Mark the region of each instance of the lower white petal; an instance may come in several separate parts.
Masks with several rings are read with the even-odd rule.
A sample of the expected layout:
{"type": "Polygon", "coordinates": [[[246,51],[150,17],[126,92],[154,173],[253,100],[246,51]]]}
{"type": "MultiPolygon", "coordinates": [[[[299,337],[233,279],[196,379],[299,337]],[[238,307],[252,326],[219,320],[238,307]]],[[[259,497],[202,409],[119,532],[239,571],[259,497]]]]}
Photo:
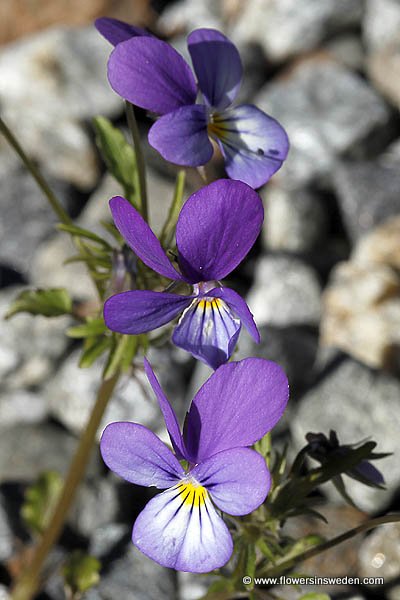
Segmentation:
{"type": "Polygon", "coordinates": [[[133,543],[146,555],[160,564],[177,570],[202,573],[209,572],[224,565],[229,559],[232,553],[233,545],[231,536],[224,522],[215,509],[205,488],[194,483],[184,481],[152,499],[138,517],[134,525],[132,537],[133,543]]]}

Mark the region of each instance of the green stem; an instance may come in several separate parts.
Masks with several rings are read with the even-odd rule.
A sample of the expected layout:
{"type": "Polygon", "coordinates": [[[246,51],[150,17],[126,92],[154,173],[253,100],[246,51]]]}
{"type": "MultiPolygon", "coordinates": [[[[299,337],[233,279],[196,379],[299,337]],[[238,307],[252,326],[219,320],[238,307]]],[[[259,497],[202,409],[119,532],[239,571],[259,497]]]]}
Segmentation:
{"type": "Polygon", "coordinates": [[[298,555],[276,563],[272,568],[264,570],[261,574],[264,577],[269,577],[279,575],[297,565],[297,564],[315,556],[349,539],[362,532],[364,532],[383,524],[396,522],[400,522],[400,514],[390,514],[388,515],[369,520],[352,529],[310,549],[298,555]]]}
{"type": "Polygon", "coordinates": [[[147,191],[146,187],[145,164],[141,146],[140,135],[134,111],[134,107],[130,102],[126,101],[126,110],[127,120],[131,133],[136,157],[136,161],[138,173],[138,182],[139,188],[138,192],[139,200],[138,204],[141,208],[141,213],[144,219],[148,221],[147,191]]]}
{"type": "Polygon", "coordinates": [[[87,426],[84,430],[69,468],[60,497],[51,520],[35,550],[31,562],[15,585],[12,591],[12,600],[31,600],[35,595],[40,585],[40,576],[47,556],[58,539],[61,532],[78,487],[85,473],[91,452],[102,417],[119,378],[118,372],[110,379],[103,381],[99,389],[96,401],[87,426]]]}
{"type": "Polygon", "coordinates": [[[26,154],[12,132],[7,126],[4,121],[0,118],[0,131],[19,156],[24,164],[31,174],[47,198],[50,204],[62,223],[66,225],[71,225],[72,221],[71,219],[64,209],[59,201],[50,188],[37,167],[36,167],[32,161],[26,154]]]}
{"type": "Polygon", "coordinates": [[[179,170],[177,175],[173,199],[170,207],[168,216],[163,227],[160,237],[160,242],[164,248],[168,248],[173,240],[177,221],[182,205],[186,174],[184,170],[179,170]]]}

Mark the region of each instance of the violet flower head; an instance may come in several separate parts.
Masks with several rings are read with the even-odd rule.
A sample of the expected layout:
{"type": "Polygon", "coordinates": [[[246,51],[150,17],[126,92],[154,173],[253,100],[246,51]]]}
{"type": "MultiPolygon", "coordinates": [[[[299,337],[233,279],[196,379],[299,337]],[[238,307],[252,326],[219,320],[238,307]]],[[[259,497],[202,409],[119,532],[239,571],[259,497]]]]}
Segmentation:
{"type": "Polygon", "coordinates": [[[250,250],[259,234],[263,220],[263,208],[261,200],[254,190],[240,181],[219,180],[194,193],[185,203],[178,218],[176,229],[176,242],[180,272],[174,268],[157,238],[140,214],[123,197],[115,197],[109,201],[115,224],[129,246],[144,263],[158,273],[173,280],[186,282],[192,286],[193,294],[184,296],[179,294],[146,290],[133,290],[112,296],[105,302],[104,315],[106,324],[111,330],[126,334],[141,334],[155,329],[181,315],[172,337],[174,343],[215,369],[229,359],[235,349],[242,323],[257,343],[261,339],[247,304],[234,290],[221,285],[218,281],[225,277],[240,263],[250,250]]]}
{"type": "Polygon", "coordinates": [[[103,458],[108,467],[124,479],[137,485],[154,486],[165,491],[153,498],[138,516],[133,528],[132,542],[147,556],[164,566],[178,570],[202,573],[211,571],[226,564],[233,551],[232,537],[218,511],[233,515],[245,515],[255,510],[265,499],[270,488],[271,478],[263,457],[249,447],[271,430],[283,414],[288,398],[288,382],[282,369],[273,362],[257,358],[249,358],[236,363],[230,363],[219,368],[198,391],[189,410],[182,436],[176,416],[148,363],[145,359],[146,373],[159,402],[175,454],[170,451],[150,430],[138,424],[126,422],[110,423],[103,432],[100,447],[103,458]],[[179,463],[183,459],[189,464],[187,470],[179,463]]]}
{"type": "Polygon", "coordinates": [[[288,153],[289,144],[286,132],[278,122],[251,104],[232,106],[239,90],[242,77],[242,63],[236,47],[219,31],[212,29],[196,29],[188,37],[188,47],[197,81],[197,85],[191,69],[182,56],[167,43],[120,22],[111,22],[105,18],[95,22],[98,29],[115,47],[108,62],[108,77],[112,88],[122,97],[132,103],[161,116],[149,130],[149,142],[166,160],[179,165],[196,167],[207,163],[212,158],[213,148],[210,137],[217,142],[225,159],[226,172],[230,178],[240,180],[256,189],[266,183],[281,166],[288,153]],[[200,91],[200,101],[195,103],[200,91]]]}

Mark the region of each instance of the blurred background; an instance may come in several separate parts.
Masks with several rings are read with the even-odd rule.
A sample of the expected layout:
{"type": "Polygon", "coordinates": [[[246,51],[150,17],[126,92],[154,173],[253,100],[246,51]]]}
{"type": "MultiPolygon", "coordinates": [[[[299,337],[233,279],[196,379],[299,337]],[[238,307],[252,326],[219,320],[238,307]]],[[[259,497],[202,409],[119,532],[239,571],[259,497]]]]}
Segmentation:
{"type": "MultiPolygon", "coordinates": [[[[305,433],[336,431],[342,444],[371,438],[379,442],[377,450],[394,454],[376,464],[385,476],[387,491],[373,490],[347,477],[345,486],[359,508],[348,507],[329,484],[321,498],[329,525],[300,517],[287,533],[298,535],[317,530],[329,538],[371,516],[399,509],[400,473],[400,118],[400,2],[396,0],[87,0],[1,0],[0,7],[0,113],[41,169],[69,212],[83,226],[96,229],[99,219],[108,218],[108,199],[121,190],[107,174],[96,150],[91,119],[100,113],[125,128],[123,101],[108,86],[105,66],[111,48],[92,26],[97,16],[113,16],[145,27],[169,42],[187,57],[185,35],[197,26],[223,30],[240,49],[245,71],[239,102],[252,102],[280,121],[289,134],[291,149],[288,160],[271,182],[260,191],[266,210],[265,226],[256,248],[236,272],[233,284],[246,296],[263,336],[259,347],[242,333],[236,358],[257,355],[277,361],[285,368],[291,385],[290,407],[274,434],[277,448],[289,441],[292,455],[305,444],[305,433]]],[[[63,334],[69,317],[52,319],[19,315],[0,323],[0,599],[6,598],[7,584],[20,570],[19,551],[30,540],[19,514],[25,488],[45,469],[65,472],[80,432],[85,427],[101,375],[101,366],[78,370],[79,346],[63,334]]],[[[96,451],[61,540],[52,555],[43,600],[64,599],[59,568],[70,549],[83,548],[102,560],[102,582],[84,597],[92,600],[198,599],[207,588],[205,578],[169,572],[144,557],[129,543],[132,521],[150,496],[150,492],[122,482],[106,471],[96,451]]],[[[62,264],[74,252],[67,235],[54,233],[55,218],[41,192],[4,141],[0,138],[1,217],[0,222],[0,314],[2,318],[13,298],[25,287],[66,287],[76,300],[91,302],[96,298],[83,266],[62,264]]],[[[400,526],[390,524],[301,566],[309,575],[385,576],[385,588],[346,586],[322,589],[336,599],[400,598],[400,526]]],[[[149,353],[161,382],[180,414],[210,371],[173,347],[167,346],[149,353]]],[[[132,420],[162,431],[161,416],[144,378],[124,378],[103,421],[132,420]]],[[[175,170],[147,145],[146,132],[151,123],[144,111],[138,111],[148,171],[152,227],[159,230],[173,194],[175,170]]],[[[188,173],[187,195],[200,183],[194,171],[188,173]]],[[[275,589],[284,598],[298,598],[298,589],[275,589]]]]}

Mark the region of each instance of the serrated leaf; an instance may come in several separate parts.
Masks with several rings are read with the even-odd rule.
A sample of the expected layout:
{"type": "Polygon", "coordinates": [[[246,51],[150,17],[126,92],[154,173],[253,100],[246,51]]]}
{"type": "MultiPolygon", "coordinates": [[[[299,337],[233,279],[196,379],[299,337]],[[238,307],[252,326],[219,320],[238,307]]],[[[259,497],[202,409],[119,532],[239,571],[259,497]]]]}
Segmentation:
{"type": "Polygon", "coordinates": [[[104,320],[101,316],[101,318],[95,318],[87,320],[87,322],[81,325],[70,327],[66,332],[67,336],[73,338],[78,338],[76,339],[98,336],[106,332],[107,328],[105,324],[104,320]]]}
{"type": "Polygon", "coordinates": [[[99,582],[100,578],[99,572],[101,568],[101,564],[98,559],[79,550],[72,553],[68,559],[62,570],[63,577],[67,585],[70,589],[73,595],[79,593],[84,593],[99,582]]]}
{"type": "Polygon", "coordinates": [[[35,483],[26,489],[25,495],[25,499],[21,509],[21,515],[26,525],[35,533],[42,533],[48,525],[58,500],[63,484],[63,480],[57,472],[53,471],[48,471],[41,474],[35,483]]]}
{"type": "Polygon", "coordinates": [[[7,319],[20,312],[27,312],[34,315],[42,315],[48,317],[54,317],[72,313],[72,300],[67,291],[62,288],[45,289],[27,290],[20,293],[11,305],[10,309],[5,316],[7,319]]]}
{"type": "Polygon", "coordinates": [[[113,126],[109,120],[100,116],[93,119],[93,121],[96,132],[96,143],[109,171],[122,186],[127,199],[137,207],[137,200],[135,195],[138,188],[137,183],[138,179],[136,159],[135,153],[133,149],[128,143],[120,130],[113,126]]]}

